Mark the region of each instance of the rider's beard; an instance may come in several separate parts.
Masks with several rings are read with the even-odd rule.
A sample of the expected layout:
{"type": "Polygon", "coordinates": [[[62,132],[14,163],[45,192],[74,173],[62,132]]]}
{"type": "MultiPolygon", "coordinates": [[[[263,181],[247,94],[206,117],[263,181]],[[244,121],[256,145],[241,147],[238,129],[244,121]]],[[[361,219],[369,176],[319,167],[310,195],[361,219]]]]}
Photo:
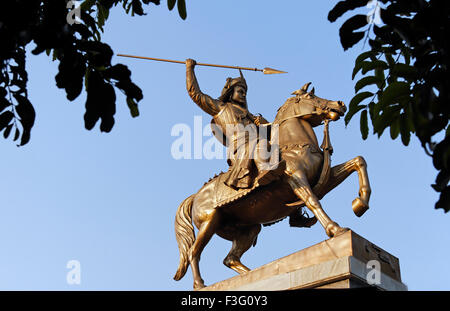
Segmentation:
{"type": "Polygon", "coordinates": [[[246,101],[242,102],[234,100],[232,98],[230,99],[232,103],[237,105],[243,108],[248,109],[247,103],[246,101]]]}

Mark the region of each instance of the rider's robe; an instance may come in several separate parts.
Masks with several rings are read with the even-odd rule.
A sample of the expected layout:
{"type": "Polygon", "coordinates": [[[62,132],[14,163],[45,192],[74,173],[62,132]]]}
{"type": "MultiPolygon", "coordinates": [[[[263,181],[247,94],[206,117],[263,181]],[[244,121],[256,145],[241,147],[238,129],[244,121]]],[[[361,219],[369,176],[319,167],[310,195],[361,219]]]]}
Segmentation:
{"type": "Polygon", "coordinates": [[[253,152],[258,142],[258,129],[254,123],[256,118],[246,108],[234,103],[229,102],[225,103],[202,93],[200,89],[193,70],[187,72],[187,89],[190,96],[195,103],[206,112],[213,116],[213,122],[214,126],[222,132],[226,139],[228,164],[230,165],[230,170],[227,178],[224,183],[233,188],[247,188],[251,187],[256,176],[255,175],[256,166],[254,162],[253,152]]]}

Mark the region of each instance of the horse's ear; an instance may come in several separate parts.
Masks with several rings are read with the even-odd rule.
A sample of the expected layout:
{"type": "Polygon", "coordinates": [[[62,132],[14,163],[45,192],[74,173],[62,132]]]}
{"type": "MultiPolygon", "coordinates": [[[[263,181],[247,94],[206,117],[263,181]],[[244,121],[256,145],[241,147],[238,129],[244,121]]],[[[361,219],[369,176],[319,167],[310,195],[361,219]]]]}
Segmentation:
{"type": "Polygon", "coordinates": [[[241,70],[242,69],[239,69],[240,77],[245,80],[245,79],[241,70]]]}
{"type": "Polygon", "coordinates": [[[311,83],[312,82],[309,82],[305,84],[301,89],[302,90],[305,92],[307,92],[309,87],[311,83]]]}
{"type": "Polygon", "coordinates": [[[306,93],[303,89],[298,89],[300,90],[297,90],[290,94],[293,95],[298,95],[298,96],[302,95],[306,93]]]}

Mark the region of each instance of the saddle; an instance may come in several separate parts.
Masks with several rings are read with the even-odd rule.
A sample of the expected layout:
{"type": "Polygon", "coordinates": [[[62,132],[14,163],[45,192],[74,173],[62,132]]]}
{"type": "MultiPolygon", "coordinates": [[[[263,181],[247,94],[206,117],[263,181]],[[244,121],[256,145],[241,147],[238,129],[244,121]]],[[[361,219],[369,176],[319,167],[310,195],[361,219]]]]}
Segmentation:
{"type": "MultiPolygon", "coordinates": [[[[207,183],[214,183],[214,192],[213,203],[214,208],[220,208],[226,205],[242,198],[249,194],[256,189],[261,186],[267,185],[279,179],[282,175],[286,167],[286,163],[283,159],[275,170],[264,171],[258,175],[252,187],[243,189],[237,189],[227,186],[224,181],[226,180],[230,172],[231,171],[223,172],[210,179],[207,183]]],[[[302,209],[296,209],[289,217],[289,223],[291,227],[305,227],[309,228],[317,222],[316,217],[308,217],[307,213],[302,209]]],[[[264,224],[264,226],[270,226],[282,220],[281,218],[280,220],[264,224]]]]}
{"type": "Polygon", "coordinates": [[[247,188],[233,188],[225,184],[225,181],[230,173],[230,171],[222,172],[210,179],[207,183],[214,183],[214,196],[213,200],[214,204],[214,208],[219,208],[224,206],[239,199],[244,197],[259,187],[267,185],[275,181],[280,179],[284,172],[286,168],[286,164],[284,160],[283,160],[278,163],[279,164],[271,169],[262,171],[256,177],[251,187],[247,188]]]}

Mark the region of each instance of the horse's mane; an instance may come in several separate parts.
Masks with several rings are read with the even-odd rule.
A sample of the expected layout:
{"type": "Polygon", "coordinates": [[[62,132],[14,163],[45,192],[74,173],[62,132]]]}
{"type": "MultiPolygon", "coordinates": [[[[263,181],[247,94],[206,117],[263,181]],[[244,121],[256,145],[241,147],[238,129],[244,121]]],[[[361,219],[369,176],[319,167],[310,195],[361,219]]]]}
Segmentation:
{"type": "Polygon", "coordinates": [[[225,173],[225,172],[222,171],[218,174],[214,174],[214,176],[209,178],[207,182],[204,183],[204,185],[205,185],[214,179],[221,175],[225,173]]]}
{"type": "Polygon", "coordinates": [[[284,104],[277,109],[277,114],[281,109],[289,104],[294,103],[292,102],[297,102],[298,100],[297,96],[293,97],[291,97],[286,100],[284,104]]]}

